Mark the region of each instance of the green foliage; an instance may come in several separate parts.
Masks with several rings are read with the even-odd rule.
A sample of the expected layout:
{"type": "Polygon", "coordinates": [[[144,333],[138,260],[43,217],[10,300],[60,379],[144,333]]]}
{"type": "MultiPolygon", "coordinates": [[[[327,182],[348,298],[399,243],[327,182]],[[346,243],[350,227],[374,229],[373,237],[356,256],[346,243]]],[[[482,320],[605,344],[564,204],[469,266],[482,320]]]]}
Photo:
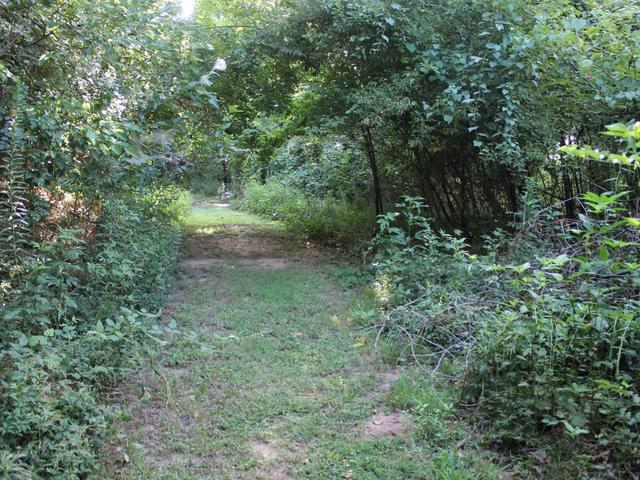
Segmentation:
{"type": "Polygon", "coordinates": [[[329,136],[306,135],[289,139],[286,144],[276,150],[268,165],[271,174],[304,191],[311,195],[322,197],[343,195],[353,201],[367,196],[369,192],[369,174],[363,154],[358,150],[357,145],[345,138],[329,136]]]}
{"type": "Polygon", "coordinates": [[[24,118],[23,88],[19,83],[15,88],[14,110],[5,113],[0,110],[0,122],[5,125],[0,132],[0,154],[7,157],[2,166],[2,180],[0,194],[0,253],[4,259],[0,263],[0,271],[4,271],[11,266],[17,266],[21,257],[25,254],[25,247],[30,237],[28,226],[29,222],[29,213],[27,209],[27,185],[24,178],[27,176],[24,153],[25,133],[22,125],[24,118]]]}
{"type": "MultiPolygon", "coordinates": [[[[202,0],[193,19],[177,19],[174,5],[159,0],[65,1],[8,0],[0,3],[0,316],[0,475],[19,478],[88,478],[96,468],[94,448],[110,420],[97,395],[142,355],[148,338],[157,336],[157,312],[171,283],[180,229],[190,201],[187,193],[168,184],[181,181],[204,193],[236,194],[243,209],[269,216],[313,240],[346,247],[364,243],[373,234],[373,194],[387,206],[399,200],[398,212],[381,215],[372,253],[382,317],[379,327],[395,340],[397,359],[413,358],[438,373],[465,381],[465,395],[478,402],[478,413],[493,424],[494,439],[532,446],[549,433],[574,441],[576,448],[600,447],[616,464],[630,466],[638,455],[638,272],[639,119],[606,126],[605,137],[592,138],[613,118],[629,118],[636,113],[640,89],[640,9],[634,1],[410,0],[399,2],[364,0],[294,0],[279,2],[202,0]],[[466,238],[478,249],[484,233],[486,254],[472,254],[466,238]]],[[[411,407],[432,436],[442,429],[452,410],[445,398],[424,398],[411,407]]],[[[434,460],[441,478],[466,478],[465,461],[444,453],[434,460]]]]}
{"type": "Polygon", "coordinates": [[[552,429],[557,425],[569,436],[589,436],[617,455],[619,460],[636,458],[640,429],[637,406],[638,364],[640,329],[638,302],[634,298],[639,282],[637,261],[638,245],[616,206],[615,197],[603,194],[586,196],[590,209],[562,240],[570,245],[563,254],[552,257],[538,257],[534,262],[518,265],[495,265],[489,283],[500,286],[504,298],[478,330],[476,345],[470,364],[467,388],[481,398],[481,411],[491,417],[497,431],[505,437],[528,443],[532,432],[538,429],[552,429]]]}
{"type": "Polygon", "coordinates": [[[314,241],[319,241],[336,246],[349,247],[367,240],[373,228],[372,222],[373,214],[369,209],[342,199],[329,197],[323,198],[317,198],[295,187],[284,184],[275,178],[271,178],[264,185],[257,182],[251,182],[246,185],[242,198],[238,201],[238,205],[242,208],[252,212],[266,215],[284,222],[287,227],[293,231],[307,236],[314,241]]]}
{"type": "Polygon", "coordinates": [[[104,206],[103,223],[94,243],[95,255],[87,265],[87,270],[93,282],[92,308],[99,312],[110,312],[125,299],[133,306],[141,308],[159,308],[170,284],[179,241],[178,228],[186,219],[190,203],[188,194],[174,187],[154,187],[143,193],[132,193],[124,198],[110,199],[104,206]],[[150,281],[154,288],[149,288],[150,281]]]}
{"type": "Polygon", "coordinates": [[[152,339],[162,334],[157,314],[148,313],[146,309],[157,311],[169,287],[177,256],[180,215],[184,214],[188,197],[174,187],[165,188],[155,187],[144,193],[128,193],[105,203],[96,239],[88,245],[78,237],[78,231],[61,231],[54,242],[33,245],[33,255],[21,263],[20,277],[12,277],[2,288],[2,328],[0,392],[2,408],[0,418],[2,458],[6,460],[5,469],[31,473],[26,478],[84,478],[97,470],[96,445],[108,430],[112,415],[100,400],[101,385],[112,384],[138,362],[152,339]]]}
{"type": "MultiPolygon", "coordinates": [[[[226,94],[234,106],[242,95],[253,108],[242,111],[231,130],[239,133],[245,128],[243,147],[248,150],[237,171],[255,173],[263,180],[269,173],[284,174],[291,180],[322,188],[334,178],[334,171],[320,160],[324,153],[312,136],[346,139],[353,157],[360,158],[365,150],[362,133],[363,120],[370,124],[385,200],[392,202],[407,194],[427,198],[429,216],[439,225],[462,229],[474,242],[497,226],[506,226],[519,205],[529,177],[536,178],[544,208],[606,184],[616,173],[606,166],[559,162],[555,153],[557,144],[573,140],[594,142],[593,136],[607,120],[634,113],[638,89],[639,34],[635,26],[639,14],[637,5],[627,2],[576,2],[549,0],[534,3],[517,0],[480,1],[416,0],[405,2],[375,2],[368,0],[297,0],[275,5],[250,4],[250,23],[260,27],[234,31],[233,38],[243,55],[226,94]],[[271,77],[262,85],[256,85],[256,78],[271,77]],[[275,83],[281,87],[280,95],[272,95],[275,83]],[[317,182],[315,172],[322,171],[322,180],[317,182]],[[253,72],[245,80],[240,73],[253,72]]],[[[364,161],[351,164],[352,184],[335,183],[336,196],[354,193],[364,199],[371,198],[372,181],[364,161]]],[[[235,19],[243,5],[222,7],[219,2],[208,1],[201,10],[222,9],[235,19]]],[[[576,216],[572,201],[565,204],[568,216],[576,216]]]]}
{"type": "Polygon", "coordinates": [[[493,242],[486,257],[467,254],[463,239],[434,233],[427,220],[421,216],[421,200],[408,198],[397,213],[381,217],[376,268],[379,298],[388,309],[381,327],[411,343],[415,360],[464,378],[464,395],[468,402],[479,404],[478,413],[491,422],[493,439],[538,447],[545,433],[576,438],[575,446],[606,449],[611,460],[630,467],[637,456],[640,420],[637,402],[639,393],[640,319],[637,292],[640,285],[637,232],[621,204],[627,194],[589,193],[583,197],[587,209],[578,221],[566,226],[542,216],[529,227],[545,240],[538,244],[536,258],[525,263],[512,263],[508,259],[513,248],[503,248],[497,257],[493,242]]]}
{"type": "Polygon", "coordinates": [[[624,141],[626,153],[616,153],[608,151],[600,151],[587,146],[579,147],[578,145],[564,146],[559,149],[562,152],[574,157],[585,160],[586,159],[593,161],[606,161],[615,164],[636,169],[640,168],[640,122],[632,122],[628,126],[621,123],[606,125],[606,130],[603,134],[609,136],[618,138],[624,141]]]}
{"type": "MultiPolygon", "coordinates": [[[[640,281],[637,259],[639,246],[635,219],[627,217],[628,211],[623,202],[630,192],[589,192],[583,196],[585,211],[572,226],[546,226],[545,237],[555,239],[555,248],[542,250],[535,260],[522,264],[494,264],[489,284],[498,285],[504,297],[478,330],[478,340],[470,365],[467,388],[480,402],[482,412],[492,419],[497,431],[504,437],[530,444],[533,430],[560,430],[569,437],[586,442],[595,442],[618,462],[634,466],[640,434],[638,359],[640,355],[640,321],[637,294],[640,281]]],[[[603,153],[593,160],[608,160],[619,164],[619,157],[632,158],[636,151],[634,127],[617,124],[608,127],[606,134],[624,139],[626,151],[619,154],[603,153]]],[[[591,148],[562,147],[561,151],[578,156],[590,156],[591,148]]]]}
{"type": "Polygon", "coordinates": [[[472,340],[469,334],[476,317],[481,311],[480,297],[472,293],[471,285],[477,282],[482,273],[481,265],[474,256],[467,254],[465,240],[457,236],[434,230],[431,221],[423,216],[425,205],[419,197],[406,197],[403,203],[395,205],[399,210],[379,217],[379,232],[374,243],[377,252],[373,264],[376,274],[375,290],[379,301],[385,309],[383,327],[399,342],[422,345],[417,350],[413,349],[412,354],[416,360],[431,362],[439,369],[443,361],[469,349],[472,340]],[[429,345],[426,351],[421,350],[424,345],[429,345]]]}
{"type": "Polygon", "coordinates": [[[0,4],[0,213],[0,272],[0,474],[9,478],[89,478],[97,472],[96,448],[108,429],[112,415],[104,403],[104,386],[111,385],[140,359],[152,338],[161,333],[157,316],[174,273],[181,226],[190,203],[188,193],[166,184],[180,174],[181,157],[176,147],[185,141],[188,124],[216,108],[210,78],[214,74],[203,60],[210,48],[198,44],[200,31],[194,28],[187,39],[185,24],[175,21],[171,7],[150,0],[131,2],[46,1],[18,0],[0,4]]]}
{"type": "Polygon", "coordinates": [[[411,412],[417,420],[420,436],[431,445],[443,446],[455,440],[459,436],[455,426],[455,396],[441,385],[431,379],[419,378],[410,378],[405,376],[395,382],[389,395],[389,399],[392,405],[411,412]]]}

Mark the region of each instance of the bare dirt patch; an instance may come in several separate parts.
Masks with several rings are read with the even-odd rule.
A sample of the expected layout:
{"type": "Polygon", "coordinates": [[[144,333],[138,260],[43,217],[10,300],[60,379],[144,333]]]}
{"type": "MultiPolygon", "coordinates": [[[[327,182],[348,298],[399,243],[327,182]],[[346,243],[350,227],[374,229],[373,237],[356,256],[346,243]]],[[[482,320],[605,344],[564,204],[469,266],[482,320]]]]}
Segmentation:
{"type": "Polygon", "coordinates": [[[203,199],[205,200],[198,200],[194,202],[194,205],[202,207],[211,206],[212,206],[220,208],[228,208],[231,206],[230,205],[226,203],[222,203],[217,200],[207,199],[203,199]]]}
{"type": "Polygon", "coordinates": [[[174,453],[170,454],[166,454],[155,459],[154,460],[154,465],[159,471],[165,470],[175,465],[193,467],[202,467],[206,462],[205,458],[198,456],[183,454],[174,453]]]}
{"type": "Polygon", "coordinates": [[[225,225],[222,231],[209,232],[204,230],[193,233],[184,239],[185,257],[182,263],[183,270],[189,271],[231,265],[236,265],[261,270],[272,270],[284,268],[294,264],[302,267],[309,266],[317,261],[320,257],[319,252],[307,245],[300,245],[286,235],[273,232],[262,232],[246,225],[225,225]]]}
{"type": "Polygon", "coordinates": [[[274,446],[270,444],[260,441],[254,441],[256,440],[250,442],[250,448],[254,455],[258,458],[265,461],[269,461],[278,459],[280,455],[278,449],[274,446]]]}
{"type": "Polygon", "coordinates": [[[250,227],[241,225],[225,226],[223,231],[215,231],[209,232],[204,230],[196,232],[187,237],[184,242],[185,250],[189,257],[203,258],[218,257],[263,257],[278,256],[274,252],[285,252],[288,244],[286,236],[256,231],[250,227]]]}
{"type": "MultiPolygon", "coordinates": [[[[254,258],[242,258],[234,260],[227,258],[210,258],[188,259],[183,260],[181,265],[184,270],[192,270],[207,269],[217,267],[233,266],[244,267],[259,270],[276,270],[285,268],[292,263],[286,258],[252,257],[254,258]]],[[[206,279],[198,279],[202,282],[206,282],[206,279]]]]}
{"type": "Polygon", "coordinates": [[[407,433],[410,422],[409,416],[402,412],[394,412],[389,414],[378,414],[373,416],[370,421],[364,425],[363,438],[387,437],[403,436],[407,433]]]}
{"type": "Polygon", "coordinates": [[[382,393],[389,393],[392,388],[394,383],[400,379],[400,372],[394,369],[384,373],[381,378],[379,384],[379,388],[382,393]]]}
{"type": "Polygon", "coordinates": [[[291,464],[301,463],[306,455],[306,449],[302,446],[295,444],[284,447],[277,446],[274,443],[257,440],[252,440],[249,444],[250,453],[259,461],[260,465],[256,473],[258,479],[271,480],[289,480],[295,478],[291,469],[291,464]]]}

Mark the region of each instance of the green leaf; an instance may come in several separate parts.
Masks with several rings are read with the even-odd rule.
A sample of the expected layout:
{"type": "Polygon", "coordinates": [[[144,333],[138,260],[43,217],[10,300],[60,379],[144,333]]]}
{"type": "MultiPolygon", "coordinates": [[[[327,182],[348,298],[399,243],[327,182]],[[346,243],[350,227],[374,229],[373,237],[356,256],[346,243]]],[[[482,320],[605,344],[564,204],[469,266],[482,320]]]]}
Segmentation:
{"type": "Polygon", "coordinates": [[[97,138],[97,132],[93,129],[91,127],[85,126],[85,133],[87,137],[88,138],[93,142],[95,142],[97,138]]]}
{"type": "Polygon", "coordinates": [[[599,257],[601,261],[605,261],[609,260],[609,252],[606,246],[602,245],[599,249],[599,257]]]}
{"type": "Polygon", "coordinates": [[[407,50],[411,53],[413,53],[417,50],[417,46],[415,43],[409,42],[404,44],[407,50]]]}
{"type": "Polygon", "coordinates": [[[629,225],[640,229],[640,219],[636,218],[628,217],[626,218],[625,219],[626,223],[629,225]]]}

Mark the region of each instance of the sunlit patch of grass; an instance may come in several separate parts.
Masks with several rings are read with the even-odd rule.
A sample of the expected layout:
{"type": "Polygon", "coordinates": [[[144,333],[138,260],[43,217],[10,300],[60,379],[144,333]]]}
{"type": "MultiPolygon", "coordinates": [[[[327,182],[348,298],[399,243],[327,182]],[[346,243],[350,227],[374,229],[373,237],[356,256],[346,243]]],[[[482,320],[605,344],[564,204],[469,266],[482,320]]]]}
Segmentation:
{"type": "Polygon", "coordinates": [[[203,205],[205,206],[194,205],[187,220],[186,224],[189,229],[208,226],[225,225],[263,225],[268,222],[255,215],[230,209],[229,207],[224,207],[213,205],[203,205]]]}

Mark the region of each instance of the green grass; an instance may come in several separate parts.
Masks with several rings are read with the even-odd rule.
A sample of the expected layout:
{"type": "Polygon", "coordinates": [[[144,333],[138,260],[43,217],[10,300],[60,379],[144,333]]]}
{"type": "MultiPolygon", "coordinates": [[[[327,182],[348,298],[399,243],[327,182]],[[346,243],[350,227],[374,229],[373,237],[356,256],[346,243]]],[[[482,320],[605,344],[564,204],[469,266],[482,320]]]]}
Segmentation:
{"type": "Polygon", "coordinates": [[[211,226],[230,225],[250,225],[263,226],[271,223],[256,215],[231,209],[224,207],[220,207],[214,204],[197,205],[197,204],[192,207],[189,217],[187,219],[187,227],[192,228],[211,226]]]}
{"type": "MultiPolygon", "coordinates": [[[[180,331],[144,371],[132,379],[120,425],[124,454],[130,460],[124,467],[119,459],[112,459],[119,471],[110,478],[182,480],[191,479],[282,479],[497,479],[500,471],[477,450],[456,450],[457,436],[435,443],[427,439],[419,416],[414,416],[405,434],[398,436],[364,438],[363,428],[376,412],[392,412],[400,406],[413,407],[402,398],[403,391],[412,392],[404,380],[391,392],[383,392],[383,377],[391,366],[364,356],[353,327],[358,312],[374,309],[370,295],[353,288],[349,269],[294,261],[283,268],[265,269],[236,266],[231,258],[229,263],[196,270],[184,270],[170,313],[180,331]]],[[[188,224],[198,235],[234,231],[230,224],[249,226],[256,245],[283,238],[280,225],[251,215],[209,205],[194,207],[188,224]]],[[[442,408],[429,418],[429,427],[449,425],[451,411],[442,408]]],[[[284,250],[297,251],[302,247],[286,237],[284,250]]],[[[426,395],[425,399],[441,406],[444,400],[426,395]]]]}

